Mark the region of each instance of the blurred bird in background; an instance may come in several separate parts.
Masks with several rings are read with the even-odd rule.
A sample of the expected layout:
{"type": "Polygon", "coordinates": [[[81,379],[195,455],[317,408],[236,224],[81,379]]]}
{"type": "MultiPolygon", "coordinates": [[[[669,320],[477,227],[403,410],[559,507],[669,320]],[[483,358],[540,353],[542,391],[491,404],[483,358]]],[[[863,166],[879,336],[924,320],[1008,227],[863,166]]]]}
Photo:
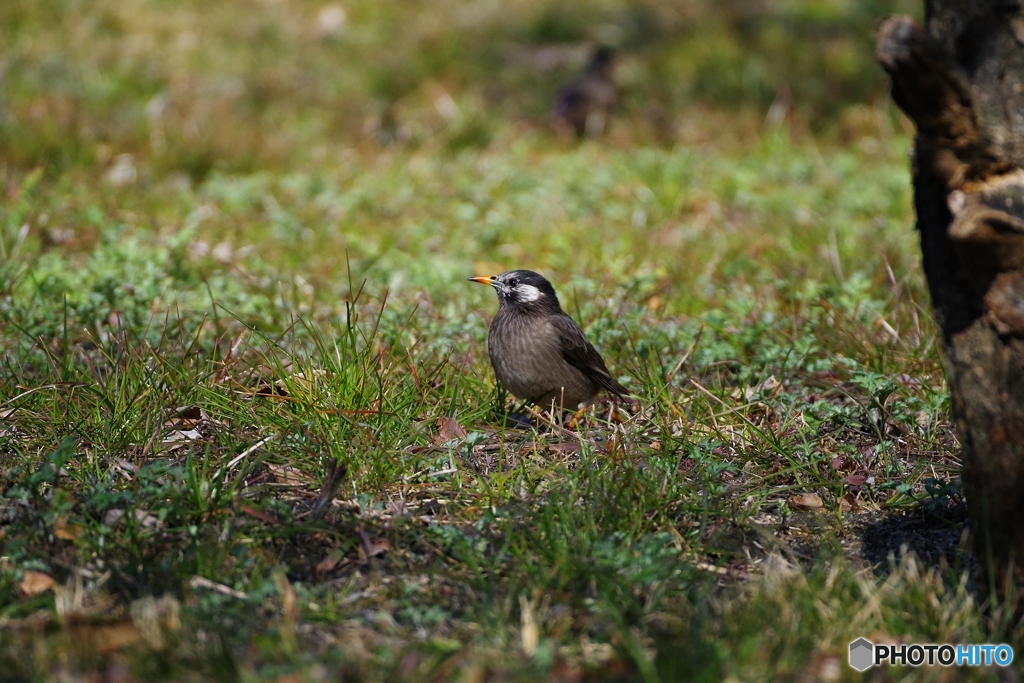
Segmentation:
{"type": "Polygon", "coordinates": [[[582,74],[561,88],[557,94],[554,112],[557,126],[564,130],[572,130],[578,138],[599,136],[603,133],[610,113],[618,101],[617,87],[612,77],[615,53],[613,47],[602,45],[596,48],[582,74]]]}

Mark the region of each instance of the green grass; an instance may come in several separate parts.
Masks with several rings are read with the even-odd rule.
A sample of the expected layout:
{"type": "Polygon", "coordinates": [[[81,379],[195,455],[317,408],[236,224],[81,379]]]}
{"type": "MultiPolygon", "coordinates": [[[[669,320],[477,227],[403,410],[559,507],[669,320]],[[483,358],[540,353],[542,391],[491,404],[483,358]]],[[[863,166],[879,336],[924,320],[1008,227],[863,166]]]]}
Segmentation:
{"type": "MultiPolygon", "coordinates": [[[[956,438],[912,226],[907,127],[886,102],[885,81],[871,60],[870,31],[886,12],[918,10],[893,3],[786,2],[762,13],[737,5],[595,2],[564,10],[545,3],[348,3],[345,26],[327,31],[320,3],[22,2],[0,4],[0,494],[0,681],[47,681],[94,674],[181,681],[464,680],[855,680],[845,649],[855,637],[916,642],[1023,642],[1013,616],[977,597],[983,580],[968,549],[956,438]],[[541,269],[639,404],[630,411],[599,404],[573,437],[557,430],[501,427],[506,398],[494,384],[484,347],[494,296],[465,277],[515,267],[541,269]],[[552,94],[597,39],[622,47],[623,103],[606,138],[576,145],[554,136],[543,119],[552,94]],[[765,121],[768,106],[792,98],[782,121],[765,121]]],[[[997,680],[992,670],[892,670],[890,679],[997,680]]]]}

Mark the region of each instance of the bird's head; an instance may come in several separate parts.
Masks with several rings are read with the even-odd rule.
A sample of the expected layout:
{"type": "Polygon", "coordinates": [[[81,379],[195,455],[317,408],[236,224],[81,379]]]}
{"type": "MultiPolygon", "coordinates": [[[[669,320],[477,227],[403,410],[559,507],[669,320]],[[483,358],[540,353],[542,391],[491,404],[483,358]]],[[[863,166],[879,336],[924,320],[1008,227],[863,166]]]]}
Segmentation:
{"type": "Polygon", "coordinates": [[[592,53],[590,61],[587,66],[587,71],[594,73],[607,73],[611,71],[615,56],[615,49],[609,45],[599,45],[592,53]]]}
{"type": "Polygon", "coordinates": [[[535,309],[548,309],[561,310],[555,291],[549,281],[538,273],[527,270],[513,270],[494,276],[480,276],[468,278],[472,281],[489,285],[495,288],[498,296],[500,305],[510,305],[518,308],[535,309]]]}

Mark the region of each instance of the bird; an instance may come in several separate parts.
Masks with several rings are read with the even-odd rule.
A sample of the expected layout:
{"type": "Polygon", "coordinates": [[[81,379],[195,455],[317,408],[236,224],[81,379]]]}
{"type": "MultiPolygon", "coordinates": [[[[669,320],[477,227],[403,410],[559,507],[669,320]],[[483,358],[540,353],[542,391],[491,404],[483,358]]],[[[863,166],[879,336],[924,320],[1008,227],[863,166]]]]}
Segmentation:
{"type": "Polygon", "coordinates": [[[531,270],[513,270],[494,276],[474,276],[469,280],[495,288],[499,302],[499,308],[489,327],[487,343],[489,358],[497,379],[517,399],[533,404],[542,409],[581,410],[586,408],[602,389],[621,398],[630,393],[610,373],[603,359],[574,320],[562,310],[554,288],[545,277],[531,270]]]}
{"type": "Polygon", "coordinates": [[[597,136],[603,132],[608,114],[618,101],[617,87],[612,77],[612,71],[614,63],[614,49],[603,44],[595,49],[583,73],[560,89],[556,98],[554,113],[560,126],[571,128],[579,138],[597,136]]]}

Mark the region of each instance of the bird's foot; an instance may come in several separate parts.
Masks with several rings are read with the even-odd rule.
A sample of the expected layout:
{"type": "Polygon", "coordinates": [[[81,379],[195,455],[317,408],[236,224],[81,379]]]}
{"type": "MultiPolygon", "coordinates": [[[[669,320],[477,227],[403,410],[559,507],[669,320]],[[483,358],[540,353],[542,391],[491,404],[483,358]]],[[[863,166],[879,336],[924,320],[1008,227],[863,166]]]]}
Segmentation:
{"type": "Polygon", "coordinates": [[[587,411],[587,407],[583,407],[576,411],[570,419],[566,424],[566,428],[573,431],[575,430],[579,422],[585,415],[587,411]]]}
{"type": "Polygon", "coordinates": [[[532,418],[534,416],[529,411],[525,412],[509,412],[498,415],[499,420],[503,420],[505,428],[530,428],[533,424],[532,418]]]}
{"type": "Polygon", "coordinates": [[[568,437],[574,440],[580,440],[583,438],[577,432],[573,431],[574,426],[571,421],[567,426],[561,412],[542,410],[533,407],[532,412],[539,427],[544,427],[568,437]]]}

